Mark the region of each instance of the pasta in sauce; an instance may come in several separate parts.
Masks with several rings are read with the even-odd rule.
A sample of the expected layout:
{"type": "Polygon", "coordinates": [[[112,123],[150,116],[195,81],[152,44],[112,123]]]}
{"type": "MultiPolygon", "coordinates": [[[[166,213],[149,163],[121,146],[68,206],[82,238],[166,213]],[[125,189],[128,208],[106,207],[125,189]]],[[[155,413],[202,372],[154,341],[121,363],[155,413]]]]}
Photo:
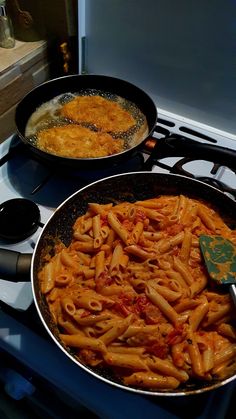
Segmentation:
{"type": "Polygon", "coordinates": [[[216,212],[204,203],[184,196],[163,196],[133,203],[124,202],[116,205],[90,203],[86,213],[77,219],[73,227],[73,238],[68,248],[62,244],[57,246],[55,254],[44,266],[38,274],[41,290],[45,296],[54,322],[58,325],[61,340],[66,347],[73,348],[75,355],[82,363],[91,367],[109,367],[117,375],[124,385],[151,390],[169,390],[185,386],[193,380],[211,381],[216,379],[220,380],[236,372],[236,335],[234,309],[229,295],[210,283],[200,252],[198,238],[200,234],[218,234],[236,243],[236,231],[231,230],[216,212]]]}

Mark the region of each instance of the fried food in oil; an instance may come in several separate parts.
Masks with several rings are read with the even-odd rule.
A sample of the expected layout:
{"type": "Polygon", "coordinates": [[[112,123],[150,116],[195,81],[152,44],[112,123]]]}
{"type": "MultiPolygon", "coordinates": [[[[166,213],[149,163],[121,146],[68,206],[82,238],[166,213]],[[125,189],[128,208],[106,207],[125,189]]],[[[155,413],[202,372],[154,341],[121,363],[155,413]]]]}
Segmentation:
{"type": "Polygon", "coordinates": [[[100,130],[104,132],[125,132],[135,126],[136,122],[132,115],[124,109],[116,102],[104,98],[98,95],[92,96],[79,96],[64,105],[61,109],[61,115],[78,123],[86,123],[95,125],[100,130]]]}
{"type": "Polygon", "coordinates": [[[65,157],[82,158],[89,158],[102,157],[118,153],[122,151],[124,146],[124,140],[120,139],[113,139],[110,134],[101,132],[95,132],[87,128],[71,124],[69,125],[59,126],[46,129],[37,133],[37,145],[40,149],[49,153],[65,157]]]}

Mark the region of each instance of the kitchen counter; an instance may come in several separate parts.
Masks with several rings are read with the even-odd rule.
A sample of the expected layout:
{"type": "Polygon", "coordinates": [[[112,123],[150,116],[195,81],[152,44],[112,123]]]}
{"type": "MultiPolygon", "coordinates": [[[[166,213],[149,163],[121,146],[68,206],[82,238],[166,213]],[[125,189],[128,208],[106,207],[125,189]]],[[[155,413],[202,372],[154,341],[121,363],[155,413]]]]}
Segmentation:
{"type": "Polygon", "coordinates": [[[47,44],[44,40],[33,42],[24,42],[16,40],[15,47],[8,49],[0,47],[0,77],[6,72],[10,70],[11,68],[21,64],[22,60],[27,59],[27,60],[32,57],[36,56],[44,51],[47,44]]]}
{"type": "Polygon", "coordinates": [[[24,96],[28,92],[35,87],[49,78],[49,62],[47,54],[47,42],[43,40],[34,42],[22,42],[16,40],[15,47],[10,49],[0,48],[0,89],[1,93],[0,98],[0,143],[10,136],[15,130],[14,117],[16,105],[24,96]]]}

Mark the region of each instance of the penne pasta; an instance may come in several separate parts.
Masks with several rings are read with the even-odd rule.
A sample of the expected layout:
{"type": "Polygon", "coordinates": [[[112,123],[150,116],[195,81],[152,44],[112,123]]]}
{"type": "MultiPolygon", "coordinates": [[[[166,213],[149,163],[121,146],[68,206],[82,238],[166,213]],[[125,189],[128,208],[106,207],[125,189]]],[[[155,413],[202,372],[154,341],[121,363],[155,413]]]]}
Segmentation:
{"type": "Polygon", "coordinates": [[[110,352],[122,354],[126,354],[142,356],[144,354],[145,350],[145,348],[139,347],[135,347],[117,346],[112,346],[112,345],[107,347],[109,353],[110,352]]]}
{"type": "Polygon", "coordinates": [[[128,244],[129,239],[129,235],[128,232],[122,225],[119,221],[115,214],[114,214],[111,212],[109,212],[107,218],[110,225],[116,233],[122,240],[125,244],[128,244]]]}
{"type": "Polygon", "coordinates": [[[169,287],[160,285],[157,284],[155,280],[151,280],[146,283],[148,284],[152,287],[162,296],[169,302],[171,302],[175,301],[181,297],[182,293],[180,292],[172,291],[169,287]]]}
{"type": "Polygon", "coordinates": [[[192,368],[193,373],[198,377],[203,377],[204,375],[203,362],[201,354],[197,343],[195,337],[194,332],[193,334],[190,330],[187,336],[187,346],[189,354],[191,360],[192,368]]]}
{"type": "Polygon", "coordinates": [[[76,310],[76,308],[72,299],[67,297],[61,300],[61,305],[65,312],[66,313],[71,316],[73,316],[75,314],[76,310]]]}
{"type": "Polygon", "coordinates": [[[112,273],[117,273],[119,270],[120,263],[124,255],[123,252],[123,248],[121,244],[119,242],[114,249],[112,256],[111,263],[110,261],[109,271],[112,273]]]}
{"type": "Polygon", "coordinates": [[[181,261],[184,262],[188,262],[190,254],[192,241],[192,234],[190,230],[189,229],[185,229],[184,234],[184,236],[180,251],[179,256],[181,261]]]}
{"type": "Polygon", "coordinates": [[[196,331],[198,328],[202,320],[203,320],[209,309],[209,305],[207,299],[205,298],[204,297],[202,303],[197,306],[191,313],[189,317],[189,322],[191,329],[191,330],[196,331]]]}
{"type": "Polygon", "coordinates": [[[182,231],[173,237],[169,237],[168,239],[164,239],[160,240],[158,244],[157,243],[157,248],[160,254],[161,253],[165,253],[170,251],[174,246],[178,245],[183,242],[184,236],[184,232],[182,231]]]}
{"type": "Polygon", "coordinates": [[[184,195],[180,195],[178,200],[178,204],[175,212],[177,217],[180,222],[182,217],[183,220],[187,205],[188,199],[184,195]]]}
{"type": "Polygon", "coordinates": [[[50,292],[53,288],[55,284],[54,267],[54,266],[52,262],[51,262],[47,264],[40,273],[39,275],[39,279],[41,284],[41,290],[43,294],[46,294],[50,292]]]}
{"type": "Polygon", "coordinates": [[[205,373],[206,373],[212,370],[214,366],[214,354],[213,350],[209,347],[207,349],[203,351],[202,357],[203,369],[205,373]]]}
{"type": "Polygon", "coordinates": [[[154,252],[151,252],[144,250],[140,247],[136,245],[132,245],[125,247],[125,251],[129,254],[131,254],[138,257],[143,260],[152,259],[156,256],[154,252]]]}
{"type": "Polygon", "coordinates": [[[74,314],[73,317],[76,323],[82,326],[93,326],[98,324],[102,321],[103,321],[107,320],[111,318],[111,315],[107,313],[103,313],[105,314],[96,314],[88,315],[83,317],[78,314],[74,314]]]}
{"type": "Polygon", "coordinates": [[[206,226],[208,228],[213,232],[215,232],[216,228],[215,223],[211,216],[209,215],[209,211],[205,211],[207,210],[202,206],[200,205],[199,204],[197,213],[201,220],[206,226]]]}
{"type": "Polygon", "coordinates": [[[93,212],[92,213],[103,215],[112,208],[113,204],[109,203],[110,204],[101,204],[93,203],[89,203],[88,206],[89,210],[93,212]]]}
{"type": "Polygon", "coordinates": [[[204,234],[219,234],[235,243],[236,232],[230,229],[216,212],[206,204],[183,195],[161,196],[135,203],[121,202],[116,205],[89,203],[87,212],[75,220],[71,242],[67,247],[63,244],[55,247],[55,256],[46,255],[45,261],[38,274],[40,289],[51,313],[52,321],[58,327],[58,336],[65,350],[72,348],[76,358],[92,368],[96,366],[111,370],[125,385],[152,390],[170,390],[189,385],[195,380],[213,381],[236,373],[236,340],[235,317],[230,295],[210,286],[199,244],[199,235],[204,234]]]}
{"type": "Polygon", "coordinates": [[[180,273],[181,277],[183,278],[187,285],[191,285],[194,281],[192,274],[188,266],[181,261],[180,258],[176,257],[173,257],[173,266],[176,271],[180,273]]]}
{"type": "Polygon", "coordinates": [[[79,348],[84,348],[93,350],[105,353],[107,352],[106,347],[103,342],[102,342],[98,339],[79,335],[81,334],[70,335],[60,334],[60,338],[64,344],[70,347],[79,348]]]}
{"type": "Polygon", "coordinates": [[[204,322],[204,327],[207,327],[217,322],[227,314],[230,312],[231,308],[229,304],[224,304],[226,305],[219,306],[213,310],[209,310],[208,314],[205,321],[204,322]]]}
{"type": "Polygon", "coordinates": [[[82,235],[84,234],[91,229],[92,225],[92,218],[84,219],[83,217],[82,220],[79,226],[80,227],[79,230],[82,235]]]}
{"type": "Polygon", "coordinates": [[[79,232],[75,231],[73,235],[74,238],[79,241],[89,242],[92,243],[93,241],[92,237],[86,234],[82,234],[79,232]]]}
{"type": "Polygon", "coordinates": [[[82,336],[83,336],[83,332],[80,330],[79,326],[74,323],[71,319],[69,320],[63,318],[63,316],[59,315],[58,318],[58,323],[64,331],[68,333],[70,335],[79,334],[82,336]]]}
{"type": "Polygon", "coordinates": [[[178,323],[178,319],[179,319],[178,315],[172,306],[168,303],[166,299],[159,294],[154,288],[148,285],[146,287],[146,294],[149,298],[163,313],[171,322],[172,323],[176,325],[178,323]]]}
{"type": "Polygon", "coordinates": [[[122,335],[127,328],[129,324],[129,322],[126,318],[126,320],[122,320],[117,322],[112,327],[112,328],[107,331],[104,335],[100,336],[101,341],[108,345],[112,342],[117,338],[122,335]]]}
{"type": "Polygon", "coordinates": [[[108,353],[105,353],[104,358],[108,365],[111,365],[116,367],[125,368],[133,370],[148,370],[148,367],[145,362],[139,355],[131,353],[106,352],[108,353]]]}
{"type": "Polygon", "coordinates": [[[105,253],[104,251],[100,251],[100,252],[96,254],[96,258],[95,273],[95,279],[98,279],[100,275],[102,275],[105,269],[105,253]]]}
{"type": "Polygon", "coordinates": [[[222,350],[218,353],[214,355],[214,367],[215,367],[230,360],[235,359],[236,351],[236,344],[235,344],[227,346],[224,350],[222,350]]]}
{"type": "Polygon", "coordinates": [[[147,359],[146,361],[148,366],[151,370],[155,372],[156,371],[163,374],[163,375],[173,377],[177,379],[178,381],[183,382],[187,381],[189,378],[188,374],[184,371],[176,368],[172,363],[167,360],[163,360],[159,358],[155,357],[151,358],[153,359],[147,359]]]}
{"type": "Polygon", "coordinates": [[[138,243],[143,231],[144,225],[142,222],[138,221],[135,225],[131,233],[131,239],[134,243],[138,243]]]}
{"type": "Polygon", "coordinates": [[[174,378],[172,377],[165,376],[152,373],[144,373],[140,372],[134,373],[130,376],[124,378],[124,382],[126,385],[130,385],[139,387],[157,389],[161,389],[166,390],[171,389],[175,389],[179,386],[180,382],[174,378]]]}
{"type": "Polygon", "coordinates": [[[101,229],[100,214],[98,214],[92,218],[92,222],[93,238],[93,244],[95,249],[99,248],[101,245],[103,241],[103,239],[101,233],[101,229]]]}
{"type": "Polygon", "coordinates": [[[217,329],[220,334],[233,340],[236,340],[236,332],[233,327],[229,324],[223,323],[221,323],[218,327],[217,329]]]}

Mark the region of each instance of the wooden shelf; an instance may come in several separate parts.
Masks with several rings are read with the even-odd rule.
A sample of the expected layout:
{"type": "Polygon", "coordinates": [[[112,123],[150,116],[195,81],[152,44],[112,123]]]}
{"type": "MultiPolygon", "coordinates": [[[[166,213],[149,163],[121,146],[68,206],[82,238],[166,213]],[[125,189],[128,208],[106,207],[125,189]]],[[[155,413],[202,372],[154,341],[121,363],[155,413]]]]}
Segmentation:
{"type": "Polygon", "coordinates": [[[14,121],[15,109],[19,101],[32,89],[49,78],[49,63],[47,55],[47,41],[25,42],[16,41],[16,44],[14,48],[8,49],[0,48],[0,89],[1,93],[0,98],[0,142],[4,141],[8,136],[15,132],[15,125],[14,121]]]}
{"type": "Polygon", "coordinates": [[[16,40],[15,47],[8,49],[0,47],[0,76],[7,71],[16,65],[25,58],[30,59],[30,56],[37,56],[41,52],[45,51],[47,44],[47,42],[43,40],[34,42],[23,42],[16,40]]]}

